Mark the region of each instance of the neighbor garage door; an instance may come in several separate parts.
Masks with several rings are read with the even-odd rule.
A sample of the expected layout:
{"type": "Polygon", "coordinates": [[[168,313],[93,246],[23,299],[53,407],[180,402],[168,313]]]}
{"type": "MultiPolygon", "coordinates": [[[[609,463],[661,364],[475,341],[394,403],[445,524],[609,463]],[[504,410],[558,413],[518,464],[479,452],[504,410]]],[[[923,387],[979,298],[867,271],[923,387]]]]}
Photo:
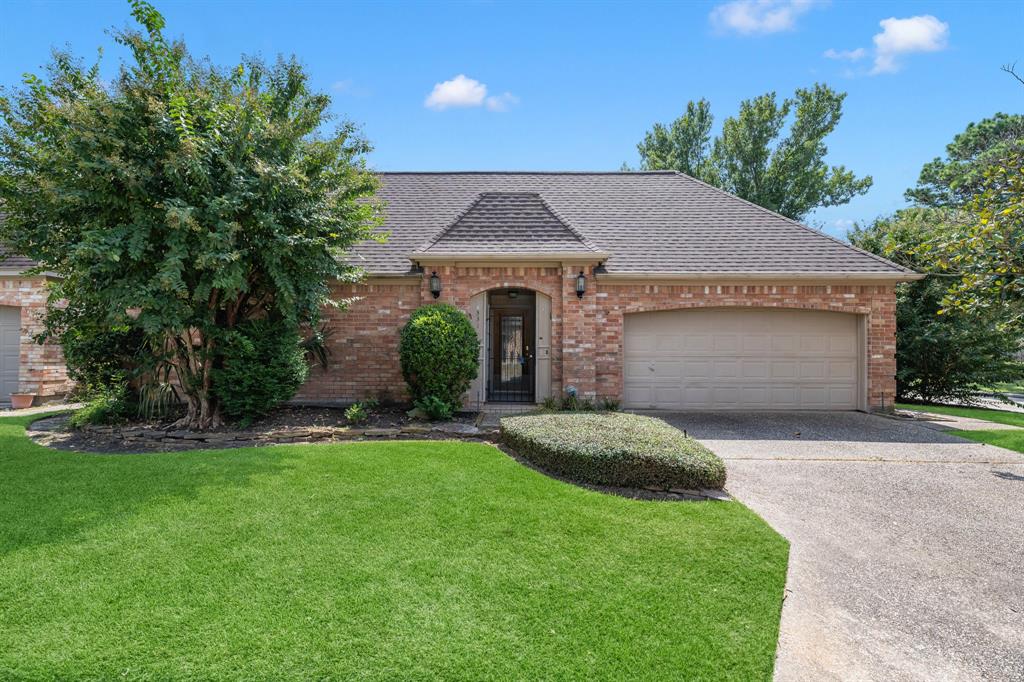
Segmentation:
{"type": "Polygon", "coordinates": [[[624,405],[633,408],[724,410],[847,410],[859,408],[858,316],[844,313],[767,309],[728,309],[718,308],[631,314],[625,316],[624,405]]]}
{"type": "Polygon", "coordinates": [[[9,403],[11,393],[16,392],[18,387],[18,374],[20,347],[20,307],[0,306],[0,404],[9,403]]]}

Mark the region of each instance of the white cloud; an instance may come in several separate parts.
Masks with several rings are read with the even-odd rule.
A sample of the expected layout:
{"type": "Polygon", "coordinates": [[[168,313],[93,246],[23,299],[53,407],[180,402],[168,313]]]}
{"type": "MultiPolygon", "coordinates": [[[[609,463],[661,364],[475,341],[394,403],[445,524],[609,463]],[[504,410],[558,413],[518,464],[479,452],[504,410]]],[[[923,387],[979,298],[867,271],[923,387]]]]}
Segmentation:
{"type": "Polygon", "coordinates": [[[499,95],[488,96],[486,85],[463,74],[459,74],[450,80],[435,84],[434,88],[424,101],[424,107],[440,111],[455,107],[478,107],[483,106],[490,111],[501,112],[516,104],[519,100],[511,92],[506,92],[499,95]]]}
{"type": "Polygon", "coordinates": [[[929,14],[901,19],[891,17],[881,21],[882,32],[872,37],[875,45],[875,59],[871,74],[891,73],[898,72],[901,66],[898,56],[911,53],[940,51],[948,47],[949,25],[929,14]]]}
{"type": "Polygon", "coordinates": [[[713,8],[708,18],[716,29],[723,32],[734,32],[742,35],[767,34],[795,29],[796,19],[812,8],[817,0],[733,0],[713,8]]]}
{"type": "Polygon", "coordinates": [[[829,59],[847,61],[857,61],[863,58],[867,55],[867,50],[864,48],[858,48],[851,50],[841,50],[829,49],[824,52],[823,56],[829,59]]]}
{"type": "Polygon", "coordinates": [[[485,100],[485,105],[488,110],[498,112],[506,111],[512,106],[518,103],[518,98],[508,91],[498,96],[488,96],[485,100]]]}

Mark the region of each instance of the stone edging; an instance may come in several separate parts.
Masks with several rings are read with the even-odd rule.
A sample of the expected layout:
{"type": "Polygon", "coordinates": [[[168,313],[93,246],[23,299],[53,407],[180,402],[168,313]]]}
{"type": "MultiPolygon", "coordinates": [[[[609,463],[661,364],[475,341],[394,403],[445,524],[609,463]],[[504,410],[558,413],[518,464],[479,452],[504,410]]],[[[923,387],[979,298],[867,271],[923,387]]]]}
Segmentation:
{"type": "MultiPolygon", "coordinates": [[[[83,426],[81,432],[107,438],[129,448],[134,445],[203,447],[221,448],[228,447],[251,447],[265,445],[373,439],[414,438],[450,438],[478,440],[495,438],[498,432],[479,428],[471,424],[450,422],[407,425],[384,428],[357,428],[338,426],[295,427],[275,429],[263,432],[229,431],[196,432],[185,430],[164,429],[135,426],[83,426]]],[[[60,448],[61,431],[34,429],[34,422],[26,428],[27,435],[39,444],[60,449],[77,449],[73,448],[60,448]]]]}

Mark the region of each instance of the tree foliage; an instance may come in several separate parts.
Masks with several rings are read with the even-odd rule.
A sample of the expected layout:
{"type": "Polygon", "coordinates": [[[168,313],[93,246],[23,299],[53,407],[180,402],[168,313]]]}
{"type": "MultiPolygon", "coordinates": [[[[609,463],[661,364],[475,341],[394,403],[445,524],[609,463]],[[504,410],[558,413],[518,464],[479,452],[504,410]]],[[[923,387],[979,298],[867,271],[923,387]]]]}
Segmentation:
{"type": "Polygon", "coordinates": [[[375,179],[361,160],[370,146],[345,122],[326,135],[321,132],[328,119],[329,96],[309,90],[307,74],[294,58],[269,65],[250,57],[229,71],[190,57],[184,45],[163,39],[164,18],[144,0],[132,0],[132,15],[143,28],[114,34],[133,54],[110,85],[67,53],[56,52],[45,77],[26,76],[23,88],[0,93],[0,196],[6,216],[0,239],[61,276],[50,300],[96,311],[106,327],[140,330],[156,349],[160,371],[175,375],[188,404],[186,425],[203,428],[219,422],[219,410],[211,390],[212,369],[221,363],[221,344],[226,332],[246,320],[271,315],[295,325],[316,325],[334,280],[352,280],[359,274],[338,257],[352,244],[370,237],[377,224],[375,204],[363,200],[374,193],[375,179]]]}
{"type": "Polygon", "coordinates": [[[956,209],[910,208],[899,212],[892,217],[876,220],[870,226],[857,228],[848,236],[854,245],[917,269],[930,269],[932,274],[922,280],[897,285],[897,349],[897,394],[901,400],[921,400],[926,402],[969,401],[979,387],[1017,378],[1022,375],[1022,366],[1013,359],[1019,348],[1018,337],[1007,332],[1003,318],[996,310],[960,309],[944,311],[950,273],[939,264],[937,268],[923,247],[957,231],[969,215],[956,209]]]}
{"type": "Polygon", "coordinates": [[[685,114],[668,125],[655,124],[638,146],[644,170],[675,170],[686,173],[764,207],[799,220],[818,207],[840,205],[867,191],[873,182],[870,176],[858,178],[843,166],[829,166],[824,160],[828,150],[823,140],[839,125],[845,96],[821,83],[809,89],[798,89],[793,97],[778,101],[775,93],[771,92],[742,102],[738,115],[725,120],[719,135],[712,140],[711,133],[713,119],[708,101],[689,102],[685,114]]]}
{"type": "Polygon", "coordinates": [[[918,205],[935,207],[948,206],[966,207],[982,191],[986,171],[1006,160],[1013,151],[1024,151],[1024,115],[997,113],[993,117],[971,123],[947,145],[945,158],[936,158],[923,166],[916,186],[905,191],[906,199],[918,205]]]}

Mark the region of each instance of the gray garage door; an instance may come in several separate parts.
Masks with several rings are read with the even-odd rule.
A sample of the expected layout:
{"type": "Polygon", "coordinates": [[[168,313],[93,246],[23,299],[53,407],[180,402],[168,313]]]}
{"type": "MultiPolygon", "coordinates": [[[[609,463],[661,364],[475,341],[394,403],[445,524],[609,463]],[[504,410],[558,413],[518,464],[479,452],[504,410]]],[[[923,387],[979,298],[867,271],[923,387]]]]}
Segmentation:
{"type": "Polygon", "coordinates": [[[632,314],[625,317],[624,404],[632,408],[723,410],[851,410],[859,407],[860,384],[858,319],[856,315],[830,312],[768,309],[725,309],[719,308],[632,314]]]}
{"type": "Polygon", "coordinates": [[[18,373],[20,349],[20,307],[0,306],[0,404],[7,404],[10,400],[10,394],[18,390],[18,373]]]}

